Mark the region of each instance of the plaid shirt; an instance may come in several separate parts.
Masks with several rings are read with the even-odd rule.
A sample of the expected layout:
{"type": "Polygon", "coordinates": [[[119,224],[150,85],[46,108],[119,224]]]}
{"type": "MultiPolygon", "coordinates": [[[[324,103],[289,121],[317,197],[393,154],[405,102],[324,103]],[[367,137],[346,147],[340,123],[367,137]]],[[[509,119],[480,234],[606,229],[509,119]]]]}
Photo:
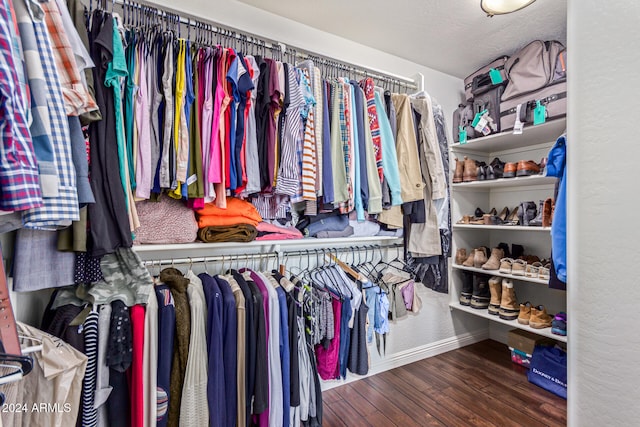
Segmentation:
{"type": "Polygon", "coordinates": [[[94,100],[82,82],[80,74],[70,42],[65,32],[61,14],[56,1],[40,2],[40,5],[45,13],[45,19],[50,41],[52,46],[52,51],[58,73],[58,79],[61,85],[65,103],[65,108],[67,116],[77,116],[88,112],[97,110],[98,108],[94,100]]]}
{"type": "Polygon", "coordinates": [[[0,149],[0,209],[13,211],[34,208],[42,205],[42,198],[39,182],[38,169],[31,138],[26,121],[26,116],[22,100],[23,93],[19,81],[12,53],[11,20],[5,3],[0,8],[0,136],[1,140],[0,149]]]}
{"type": "MultiPolygon", "coordinates": [[[[55,65],[51,46],[44,21],[44,12],[38,3],[32,0],[14,2],[24,51],[32,94],[32,104],[35,104],[36,90],[31,82],[44,83],[41,95],[45,97],[43,105],[38,111],[48,110],[51,136],[51,144],[57,182],[57,197],[44,197],[44,206],[25,212],[23,219],[25,227],[49,230],[70,225],[72,221],[80,220],[76,186],[76,178],[72,158],[68,123],[64,107],[62,92],[55,65]]],[[[44,184],[41,163],[41,180],[44,184]]],[[[36,119],[34,114],[34,125],[36,119]]]]}

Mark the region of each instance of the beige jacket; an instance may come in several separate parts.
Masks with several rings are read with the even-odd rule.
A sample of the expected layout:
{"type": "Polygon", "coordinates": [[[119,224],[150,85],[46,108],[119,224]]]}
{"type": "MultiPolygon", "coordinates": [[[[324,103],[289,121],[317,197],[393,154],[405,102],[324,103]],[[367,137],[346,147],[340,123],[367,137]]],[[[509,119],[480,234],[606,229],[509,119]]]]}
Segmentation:
{"type": "Polygon", "coordinates": [[[396,146],[396,150],[402,191],[401,195],[404,203],[423,199],[423,189],[425,185],[423,181],[423,174],[421,170],[412,109],[409,96],[405,94],[392,94],[391,98],[396,110],[397,125],[396,146]]]}

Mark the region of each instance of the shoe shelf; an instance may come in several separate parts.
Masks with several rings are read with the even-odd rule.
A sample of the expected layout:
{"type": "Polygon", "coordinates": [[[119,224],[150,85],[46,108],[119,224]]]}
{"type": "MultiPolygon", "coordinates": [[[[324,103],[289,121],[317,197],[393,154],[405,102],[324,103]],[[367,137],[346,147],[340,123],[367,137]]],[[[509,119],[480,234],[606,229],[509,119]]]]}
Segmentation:
{"type": "Polygon", "coordinates": [[[534,175],[530,176],[526,176],[511,178],[503,178],[492,180],[488,180],[465,182],[452,184],[453,189],[460,188],[487,189],[510,187],[544,185],[553,184],[557,178],[540,175],[534,175]]]}
{"type": "Polygon", "coordinates": [[[566,128],[566,118],[562,118],[555,120],[546,122],[540,125],[525,127],[522,134],[518,135],[514,135],[512,131],[509,131],[470,140],[464,144],[457,143],[451,144],[451,148],[455,151],[467,151],[491,153],[499,151],[528,147],[536,144],[556,141],[557,137],[563,133],[566,128]]]}
{"type": "Polygon", "coordinates": [[[463,224],[453,224],[453,228],[463,230],[471,229],[476,230],[491,230],[514,231],[539,232],[545,232],[550,233],[551,227],[522,226],[493,225],[485,225],[463,224]]]}
{"type": "Polygon", "coordinates": [[[567,341],[567,337],[551,333],[551,327],[540,329],[536,329],[529,326],[521,324],[516,320],[505,320],[496,315],[492,315],[488,313],[488,310],[484,309],[477,309],[467,306],[462,305],[458,302],[450,302],[450,308],[465,312],[500,323],[516,328],[528,331],[535,334],[554,339],[555,340],[566,343],[567,341]]]}
{"type": "Polygon", "coordinates": [[[499,272],[499,270],[486,270],[481,268],[469,267],[461,265],[456,264],[452,264],[452,269],[464,270],[476,273],[507,278],[515,280],[534,283],[544,285],[548,285],[548,280],[545,280],[537,278],[508,274],[499,272]]]}

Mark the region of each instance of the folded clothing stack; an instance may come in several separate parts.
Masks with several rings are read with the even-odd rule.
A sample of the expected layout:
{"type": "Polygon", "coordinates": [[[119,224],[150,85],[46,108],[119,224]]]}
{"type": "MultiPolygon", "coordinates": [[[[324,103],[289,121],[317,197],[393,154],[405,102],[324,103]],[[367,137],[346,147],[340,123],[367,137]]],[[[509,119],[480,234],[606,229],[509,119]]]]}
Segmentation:
{"type": "Polygon", "coordinates": [[[161,197],[158,202],[148,201],[142,201],[136,202],[136,207],[140,223],[140,225],[135,231],[135,237],[134,244],[165,244],[188,243],[196,241],[198,227],[193,210],[186,206],[182,201],[167,197],[161,197]]]}
{"type": "Polygon", "coordinates": [[[208,243],[221,242],[247,242],[255,240],[258,234],[256,227],[263,219],[251,203],[235,198],[227,198],[227,205],[226,209],[219,208],[213,203],[208,203],[201,209],[196,210],[198,227],[198,238],[204,242],[208,243]]]}
{"type": "Polygon", "coordinates": [[[257,226],[257,236],[256,240],[287,240],[302,239],[303,237],[302,233],[294,227],[289,227],[281,226],[274,224],[266,222],[260,222],[257,226]]]}

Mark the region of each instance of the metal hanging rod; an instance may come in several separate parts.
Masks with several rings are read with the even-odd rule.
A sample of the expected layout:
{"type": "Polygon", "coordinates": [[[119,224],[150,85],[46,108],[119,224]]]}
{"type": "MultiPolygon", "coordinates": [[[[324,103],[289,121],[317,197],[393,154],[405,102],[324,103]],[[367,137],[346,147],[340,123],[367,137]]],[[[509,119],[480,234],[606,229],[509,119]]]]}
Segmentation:
{"type": "MultiPolygon", "coordinates": [[[[252,44],[263,50],[276,51],[280,55],[293,55],[296,59],[311,60],[317,65],[326,67],[338,73],[353,74],[393,84],[408,89],[423,90],[422,82],[418,82],[414,79],[364,66],[335,59],[300,48],[292,46],[270,39],[222,25],[210,20],[202,20],[184,12],[162,6],[155,5],[149,2],[122,0],[97,0],[95,4],[105,10],[112,10],[116,4],[128,9],[137,9],[140,14],[152,14],[158,17],[171,20],[171,22],[184,24],[196,31],[210,32],[224,37],[230,41],[252,44]]],[[[90,7],[92,7],[93,0],[90,0],[90,7]]]]}
{"type": "Polygon", "coordinates": [[[403,247],[403,244],[396,243],[388,245],[371,245],[333,248],[320,248],[304,250],[288,251],[278,251],[248,254],[219,255],[206,257],[198,257],[174,258],[158,260],[156,259],[143,261],[143,265],[148,266],[163,265],[209,263],[225,262],[251,260],[278,259],[307,256],[306,257],[316,256],[321,254],[359,252],[371,250],[373,252],[385,249],[394,249],[403,247]]]}

